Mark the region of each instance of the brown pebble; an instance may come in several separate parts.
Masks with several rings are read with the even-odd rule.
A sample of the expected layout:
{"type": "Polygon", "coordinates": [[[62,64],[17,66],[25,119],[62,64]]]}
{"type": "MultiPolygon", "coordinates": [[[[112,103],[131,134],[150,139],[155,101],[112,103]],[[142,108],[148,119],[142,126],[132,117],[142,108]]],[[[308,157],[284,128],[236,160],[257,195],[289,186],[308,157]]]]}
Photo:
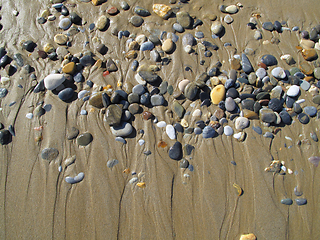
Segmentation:
{"type": "Polygon", "coordinates": [[[70,62],[66,64],[62,69],[63,72],[69,74],[75,73],[74,72],[76,68],[76,66],[74,62],[70,62]]]}
{"type": "Polygon", "coordinates": [[[267,68],[266,64],[265,64],[261,62],[260,63],[259,61],[258,66],[262,68],[267,69],[267,68]]]}
{"type": "Polygon", "coordinates": [[[312,75],[313,73],[313,69],[311,65],[307,62],[302,62],[299,64],[299,68],[304,74],[308,75],[312,75]]]}
{"type": "Polygon", "coordinates": [[[316,79],[312,76],[307,76],[303,79],[308,82],[312,82],[316,79]]]}
{"type": "Polygon", "coordinates": [[[42,50],[38,50],[38,54],[40,58],[45,59],[47,57],[47,53],[46,52],[42,50]]]}
{"type": "Polygon", "coordinates": [[[163,148],[167,147],[167,143],[163,141],[159,141],[157,145],[159,147],[163,148]]]}
{"type": "Polygon", "coordinates": [[[148,111],[144,111],[143,114],[143,118],[144,120],[148,120],[152,117],[152,113],[148,111]]]}
{"type": "Polygon", "coordinates": [[[116,7],[112,6],[111,6],[105,11],[109,14],[112,15],[116,15],[118,13],[118,9],[116,7]]]}
{"type": "Polygon", "coordinates": [[[230,65],[231,63],[231,69],[238,70],[241,68],[240,60],[238,59],[234,59],[236,58],[232,59],[230,65]]]}
{"type": "Polygon", "coordinates": [[[125,57],[128,59],[135,59],[137,56],[137,52],[134,50],[132,50],[128,52],[125,54],[125,57]]]}
{"type": "Polygon", "coordinates": [[[218,108],[214,113],[213,115],[219,119],[223,118],[224,116],[225,118],[225,113],[222,109],[218,108]]]}
{"type": "Polygon", "coordinates": [[[312,61],[318,58],[318,57],[317,53],[315,49],[303,49],[301,52],[304,59],[308,61],[312,61]]]}

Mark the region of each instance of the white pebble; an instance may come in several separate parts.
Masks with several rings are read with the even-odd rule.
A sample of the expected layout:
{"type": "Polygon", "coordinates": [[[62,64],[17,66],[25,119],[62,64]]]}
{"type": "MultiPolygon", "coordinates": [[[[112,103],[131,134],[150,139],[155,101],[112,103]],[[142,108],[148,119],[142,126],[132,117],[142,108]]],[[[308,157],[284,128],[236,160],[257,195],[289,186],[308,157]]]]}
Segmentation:
{"type": "Polygon", "coordinates": [[[85,97],[85,95],[89,93],[89,91],[85,90],[83,90],[79,92],[78,95],[78,99],[81,99],[85,97]]]}
{"type": "Polygon", "coordinates": [[[145,142],[143,139],[140,139],[138,142],[141,147],[145,142]]]}
{"type": "Polygon", "coordinates": [[[131,184],[132,184],[138,181],[138,178],[136,177],[134,177],[130,179],[129,182],[131,184]]]}
{"type": "Polygon", "coordinates": [[[286,171],[287,170],[285,166],[281,166],[281,168],[285,173],[286,171]]]}
{"type": "Polygon", "coordinates": [[[31,113],[27,113],[26,116],[26,118],[31,119],[33,118],[33,114],[31,113]]]}
{"type": "Polygon", "coordinates": [[[287,168],[288,174],[292,174],[294,172],[292,170],[288,168],[288,170],[287,168]]]}
{"type": "Polygon", "coordinates": [[[287,94],[287,95],[291,97],[295,97],[300,93],[300,89],[299,86],[295,85],[293,85],[288,89],[287,94]]]}
{"type": "Polygon", "coordinates": [[[75,177],[66,177],[65,180],[67,183],[74,184],[79,182],[83,180],[84,176],[84,174],[85,173],[81,172],[75,177]]]}
{"type": "Polygon", "coordinates": [[[196,111],[195,109],[192,115],[194,117],[199,117],[203,114],[202,113],[200,109],[196,109],[196,111]]]}
{"type": "Polygon", "coordinates": [[[68,166],[74,163],[76,159],[76,155],[74,155],[68,158],[64,161],[65,166],[68,166]]]}
{"type": "Polygon", "coordinates": [[[241,132],[237,133],[236,133],[232,136],[236,139],[240,139],[241,135],[241,132]]]}
{"type": "Polygon", "coordinates": [[[292,141],[292,138],[288,137],[289,136],[285,136],[285,139],[292,141]]]}
{"type": "Polygon", "coordinates": [[[169,123],[166,127],[166,132],[169,138],[173,140],[176,138],[176,135],[174,127],[170,124],[169,123]]]}
{"type": "Polygon", "coordinates": [[[305,99],[300,99],[295,102],[298,104],[300,104],[305,102],[305,99]]]}
{"type": "Polygon", "coordinates": [[[85,110],[81,110],[80,113],[80,115],[87,115],[89,113],[85,110]]]}
{"type": "Polygon", "coordinates": [[[157,123],[157,127],[162,128],[162,127],[166,127],[166,125],[167,125],[165,121],[161,121],[157,123]]]}
{"type": "Polygon", "coordinates": [[[62,172],[62,168],[61,164],[58,168],[58,171],[61,172],[62,172]]]}
{"type": "Polygon", "coordinates": [[[227,136],[231,136],[233,133],[233,129],[229,126],[225,126],[224,129],[224,134],[227,136]]]}

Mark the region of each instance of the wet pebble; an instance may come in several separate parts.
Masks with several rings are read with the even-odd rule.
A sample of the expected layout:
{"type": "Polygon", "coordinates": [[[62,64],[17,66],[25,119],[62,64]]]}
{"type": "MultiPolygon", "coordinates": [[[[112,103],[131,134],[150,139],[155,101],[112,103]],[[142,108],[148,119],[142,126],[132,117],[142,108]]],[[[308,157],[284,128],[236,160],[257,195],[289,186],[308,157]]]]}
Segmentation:
{"type": "Polygon", "coordinates": [[[304,114],[306,113],[301,113],[299,114],[298,115],[298,119],[302,124],[306,124],[309,123],[310,119],[309,119],[308,115],[304,114]]]}
{"type": "Polygon", "coordinates": [[[253,71],[253,68],[250,61],[246,55],[246,54],[243,53],[242,56],[242,68],[244,72],[248,74],[249,73],[253,71]]]}
{"type": "Polygon", "coordinates": [[[173,25],[173,29],[178,32],[180,33],[184,32],[184,28],[178,23],[174,23],[173,25]]]}
{"type": "Polygon", "coordinates": [[[234,134],[232,133],[234,133],[232,128],[229,126],[225,126],[224,129],[224,133],[226,136],[230,136],[234,134]]]}
{"type": "Polygon", "coordinates": [[[182,147],[181,143],[177,141],[169,150],[169,157],[174,160],[180,160],[182,157],[182,147]]]}
{"type": "Polygon", "coordinates": [[[132,16],[129,21],[132,25],[136,27],[140,27],[143,23],[144,21],[142,17],[138,16],[132,16]]]}
{"type": "Polygon", "coordinates": [[[4,98],[8,93],[8,90],[5,88],[0,88],[0,98],[4,98]]]}
{"type": "Polygon", "coordinates": [[[295,97],[299,95],[300,91],[300,90],[299,86],[295,85],[294,85],[290,86],[290,87],[287,92],[287,95],[291,97],[295,97]]]}
{"type": "Polygon", "coordinates": [[[92,142],[93,138],[91,134],[89,133],[82,133],[84,134],[80,134],[77,138],[77,144],[81,146],[86,146],[90,143],[92,142]]]}
{"type": "Polygon", "coordinates": [[[149,50],[149,51],[153,49],[154,47],[154,43],[153,43],[149,41],[147,42],[142,43],[140,47],[140,51],[145,51],[149,50]]]}
{"type": "Polygon", "coordinates": [[[271,72],[271,73],[275,78],[280,79],[284,79],[286,76],[286,74],[283,68],[279,67],[274,68],[271,72]]]}
{"type": "Polygon", "coordinates": [[[81,182],[84,178],[84,173],[82,172],[80,172],[77,176],[73,177],[69,177],[69,176],[65,178],[65,181],[70,184],[75,184],[81,182]]]}
{"type": "Polygon", "coordinates": [[[296,204],[300,206],[303,205],[307,204],[307,199],[303,198],[299,198],[295,199],[296,204]]]}
{"type": "Polygon", "coordinates": [[[115,140],[124,144],[126,144],[127,143],[125,139],[121,137],[116,137],[115,140]]]}
{"type": "Polygon", "coordinates": [[[74,90],[71,88],[67,88],[59,92],[58,96],[62,101],[66,101],[72,98],[74,94],[74,90]]]}
{"type": "Polygon", "coordinates": [[[166,126],[166,133],[170,139],[174,140],[175,138],[176,140],[176,136],[175,127],[174,129],[173,125],[169,124],[167,125],[166,126]]]}
{"type": "Polygon", "coordinates": [[[9,131],[4,129],[1,129],[0,132],[0,143],[1,145],[5,145],[8,144],[11,140],[11,135],[9,131]]]}
{"type": "Polygon", "coordinates": [[[70,19],[68,18],[62,18],[64,19],[60,20],[59,25],[60,28],[64,30],[65,30],[69,29],[72,23],[70,19]]]}
{"type": "Polygon", "coordinates": [[[58,157],[59,153],[59,151],[57,149],[53,148],[46,148],[42,150],[41,155],[42,159],[50,161],[56,159],[58,157]]]}
{"type": "Polygon", "coordinates": [[[210,138],[214,137],[216,133],[215,129],[210,126],[207,126],[203,129],[202,134],[203,138],[210,138]]]}
{"type": "Polygon", "coordinates": [[[131,124],[127,122],[123,122],[118,126],[114,126],[110,127],[111,131],[113,134],[113,135],[121,137],[125,137],[131,134],[133,130],[133,128],[131,124]]]}
{"type": "Polygon", "coordinates": [[[277,60],[273,55],[267,54],[265,55],[263,55],[261,59],[261,62],[265,64],[267,66],[273,66],[278,64],[277,60]]]}
{"type": "Polygon", "coordinates": [[[274,24],[271,22],[264,22],[262,25],[263,29],[264,29],[268,31],[273,31],[274,29],[274,24]]]}
{"type": "Polygon", "coordinates": [[[257,133],[260,135],[262,134],[262,130],[258,125],[257,127],[253,126],[252,129],[257,133]]]}
{"type": "Polygon", "coordinates": [[[249,122],[248,118],[244,117],[238,117],[235,122],[235,128],[238,129],[238,130],[247,128],[249,126],[249,122]]]}
{"type": "Polygon", "coordinates": [[[189,161],[185,159],[182,159],[180,162],[179,167],[182,168],[188,168],[189,164],[189,161]]]}
{"type": "Polygon", "coordinates": [[[165,100],[163,96],[162,95],[154,94],[156,95],[152,95],[151,98],[150,103],[151,101],[152,106],[160,106],[164,104],[165,100]]]}
{"type": "Polygon", "coordinates": [[[303,108],[304,113],[305,113],[311,117],[312,117],[316,116],[317,112],[317,109],[313,106],[307,106],[303,108]]]}
{"type": "Polygon", "coordinates": [[[287,205],[292,205],[293,204],[293,200],[290,198],[285,198],[287,199],[283,199],[282,198],[281,203],[287,205]]]}

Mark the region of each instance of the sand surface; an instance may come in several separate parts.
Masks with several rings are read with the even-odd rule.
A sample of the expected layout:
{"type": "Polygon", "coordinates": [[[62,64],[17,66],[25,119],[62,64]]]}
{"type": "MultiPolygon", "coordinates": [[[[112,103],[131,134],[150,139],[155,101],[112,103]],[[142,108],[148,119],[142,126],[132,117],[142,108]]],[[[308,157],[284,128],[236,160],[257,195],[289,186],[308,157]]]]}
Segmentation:
{"type": "MultiPolygon", "coordinates": [[[[138,113],[132,123],[136,133],[126,139],[127,145],[115,141],[108,125],[103,120],[104,114],[102,110],[94,109],[87,103],[79,99],[66,104],[50,91],[36,94],[32,92],[34,83],[21,67],[6,86],[10,92],[1,101],[0,121],[7,128],[10,124],[14,126],[16,135],[9,145],[0,146],[0,239],[238,239],[243,233],[254,233],[258,239],[320,239],[319,170],[308,161],[309,157],[319,155],[319,144],[311,140],[309,132],[319,133],[319,120],[313,118],[308,125],[302,125],[296,118],[292,124],[281,129],[272,140],[254,132],[251,126],[259,126],[265,131],[259,120],[250,120],[250,127],[245,130],[247,137],[244,142],[238,142],[233,137],[221,136],[211,139],[204,139],[200,136],[178,134],[177,139],[183,145],[187,143],[196,147],[191,155],[185,157],[194,166],[194,171],[179,168],[179,162],[168,158],[168,151],[175,141],[169,139],[164,130],[155,126],[151,120],[145,122],[138,113]],[[73,127],[79,128],[80,133],[91,132],[93,140],[87,147],[79,147],[74,140],[66,140],[67,130],[73,127]],[[282,175],[265,172],[272,159],[285,161],[285,166],[297,173],[282,175]],[[303,206],[294,205],[288,206],[279,203],[282,198],[297,198],[292,190],[298,185],[308,203],[303,206]],[[39,118],[27,119],[26,114],[32,112],[40,101],[52,105],[52,109],[39,118]],[[54,161],[48,161],[41,158],[41,150],[50,147],[58,149],[59,155],[54,161]],[[122,172],[127,168],[136,172],[140,182],[145,182],[145,189],[129,182],[133,175],[122,172]],[[82,182],[71,185],[64,180],[66,176],[75,176],[80,172],[86,174],[82,182]],[[43,126],[42,134],[43,140],[38,143],[34,140],[40,133],[33,128],[43,126]],[[66,167],[63,160],[75,155],[75,164],[66,167]],[[111,159],[116,159],[120,162],[111,169],[106,164],[111,159]],[[241,197],[237,195],[234,183],[238,184],[244,191],[241,197]],[[165,148],[156,147],[160,139],[169,145],[165,148]],[[89,111],[87,116],[79,115],[82,109],[89,111]],[[296,141],[309,138],[298,147],[296,141]],[[137,142],[140,138],[146,141],[141,147],[137,142]],[[142,152],[151,150],[148,156],[142,152]],[[9,108],[11,101],[17,102],[9,108]],[[144,130],[144,134],[139,133],[140,128],[144,130]],[[57,171],[61,164],[62,172],[57,171]],[[229,162],[236,161],[236,166],[229,162]]],[[[82,51],[85,42],[90,41],[85,48],[96,54],[95,58],[104,60],[110,57],[117,62],[119,70],[105,77],[101,76],[104,69],[94,71],[86,78],[101,86],[110,84],[117,90],[117,81],[137,83],[130,68],[131,61],[124,58],[126,37],[119,39],[111,34],[112,27],[117,25],[119,29],[148,35],[165,30],[169,32],[176,18],[164,20],[152,13],[140,28],[133,27],[127,20],[134,14],[132,9],[136,6],[146,7],[151,12],[153,3],[162,3],[178,7],[203,20],[203,25],[187,32],[203,31],[207,40],[220,46],[211,58],[204,58],[203,54],[189,54],[183,51],[181,44],[182,34],[178,34],[179,38],[175,52],[168,56],[172,59],[170,64],[162,67],[158,74],[176,89],[179,80],[186,78],[191,80],[214,65],[219,59],[223,64],[221,70],[230,71],[229,59],[235,54],[241,54],[247,48],[252,48],[256,53],[248,56],[255,69],[262,55],[269,54],[276,56],[281,67],[290,69],[289,65],[280,59],[281,54],[291,54],[297,63],[303,59],[295,47],[299,44],[299,32],[286,31],[282,33],[262,31],[263,39],[258,41],[253,38],[253,31],[246,26],[253,13],[259,13],[258,28],[265,21],[286,21],[289,28],[296,26],[307,31],[320,22],[320,6],[317,0],[307,1],[290,0],[276,1],[242,1],[243,6],[237,14],[232,15],[234,22],[230,25],[224,24],[227,33],[220,39],[212,39],[210,31],[211,21],[202,17],[207,13],[214,13],[221,21],[225,15],[219,11],[219,4],[236,4],[234,1],[191,1],[187,4],[171,4],[167,1],[127,1],[131,9],[109,17],[111,21],[109,29],[103,32],[96,30],[90,33],[88,29],[90,23],[95,22],[108,6],[113,5],[120,9],[118,1],[109,1],[99,6],[70,0],[64,2],[69,10],[77,12],[88,23],[83,26],[87,31],[73,35],[72,47],[68,49],[72,54],[82,51]],[[104,57],[95,51],[94,36],[110,49],[104,57]],[[273,37],[279,38],[279,44],[262,44],[273,37]],[[232,47],[223,47],[226,42],[232,43],[232,47]],[[192,71],[184,71],[185,66],[190,66],[192,71]],[[202,59],[206,60],[204,65],[198,64],[202,59]],[[74,8],[67,3],[75,3],[74,8]]],[[[33,40],[41,50],[48,41],[57,47],[53,40],[54,35],[63,31],[58,29],[59,13],[55,13],[57,20],[40,25],[36,19],[44,9],[51,8],[50,1],[2,0],[0,14],[3,27],[0,33],[1,45],[6,47],[9,56],[19,52],[23,54],[25,62],[34,67],[38,82],[55,69],[60,67],[61,62],[48,59],[40,59],[35,50],[31,55],[20,47],[22,41],[33,40]],[[19,11],[18,17],[12,14],[13,9],[19,11]]],[[[148,109],[160,120],[172,124],[176,122],[176,117],[164,106],[148,109]]],[[[182,100],[183,106],[192,113],[196,108],[200,108],[200,101],[182,100]]],[[[139,64],[151,64],[149,53],[138,53],[139,64]]],[[[208,108],[202,107],[202,120],[206,120],[209,112],[213,113],[217,106],[212,105],[208,108]]],[[[185,118],[192,127],[198,119],[190,115],[185,118]]],[[[311,96],[302,94],[306,101],[303,106],[312,105],[311,96]]],[[[174,99],[167,92],[165,97],[170,107],[174,99]]],[[[85,83],[79,83],[77,92],[85,87],[85,83]]],[[[1,76],[6,76],[5,69],[0,69],[1,76]]]]}

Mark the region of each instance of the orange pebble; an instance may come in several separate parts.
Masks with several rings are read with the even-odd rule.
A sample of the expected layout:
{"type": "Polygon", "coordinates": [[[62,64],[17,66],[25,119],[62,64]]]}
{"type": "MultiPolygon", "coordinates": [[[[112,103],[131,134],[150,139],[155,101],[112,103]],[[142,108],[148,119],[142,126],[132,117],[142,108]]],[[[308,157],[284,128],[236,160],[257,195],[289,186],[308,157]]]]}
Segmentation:
{"type": "Polygon", "coordinates": [[[106,71],[104,71],[103,74],[104,77],[110,74],[108,70],[106,71]]]}
{"type": "Polygon", "coordinates": [[[167,145],[167,143],[163,141],[159,141],[157,145],[158,147],[165,148],[167,145]]]}
{"type": "Polygon", "coordinates": [[[130,173],[130,169],[129,168],[125,168],[127,169],[123,170],[123,173],[129,174],[130,173]]]}
{"type": "Polygon", "coordinates": [[[138,185],[137,186],[141,188],[145,188],[146,186],[145,182],[140,182],[136,184],[138,185]]]}

